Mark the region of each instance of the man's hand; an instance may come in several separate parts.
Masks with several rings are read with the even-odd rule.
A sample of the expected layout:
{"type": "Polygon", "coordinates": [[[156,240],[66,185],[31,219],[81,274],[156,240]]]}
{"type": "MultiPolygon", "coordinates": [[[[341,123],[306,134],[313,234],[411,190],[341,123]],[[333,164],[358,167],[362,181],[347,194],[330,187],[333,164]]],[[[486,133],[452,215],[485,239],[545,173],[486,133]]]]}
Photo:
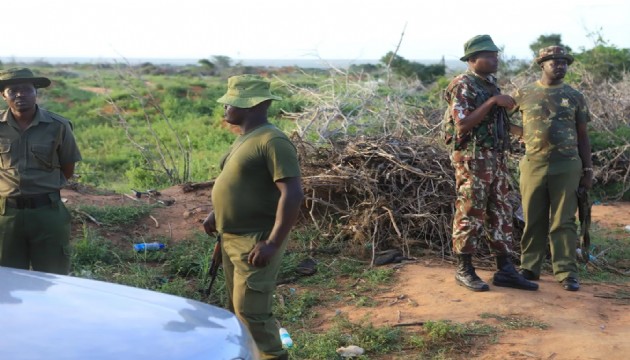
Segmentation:
{"type": "Polygon", "coordinates": [[[515,101],[511,96],[507,95],[497,95],[493,97],[494,104],[498,106],[503,107],[507,109],[511,109],[515,107],[516,106],[516,102],[515,101]]]}
{"type": "Polygon", "coordinates": [[[264,267],[268,265],[272,258],[276,254],[278,247],[268,241],[258,241],[254,248],[249,254],[248,259],[248,263],[255,267],[264,267]]]}
{"type": "Polygon", "coordinates": [[[203,227],[205,232],[209,235],[213,235],[217,231],[216,227],[216,223],[214,211],[211,211],[203,222],[203,227]]]}
{"type": "Polygon", "coordinates": [[[592,188],[593,182],[593,172],[591,171],[586,171],[588,172],[584,172],[580,180],[579,186],[580,188],[584,188],[585,190],[589,190],[592,188]]]}

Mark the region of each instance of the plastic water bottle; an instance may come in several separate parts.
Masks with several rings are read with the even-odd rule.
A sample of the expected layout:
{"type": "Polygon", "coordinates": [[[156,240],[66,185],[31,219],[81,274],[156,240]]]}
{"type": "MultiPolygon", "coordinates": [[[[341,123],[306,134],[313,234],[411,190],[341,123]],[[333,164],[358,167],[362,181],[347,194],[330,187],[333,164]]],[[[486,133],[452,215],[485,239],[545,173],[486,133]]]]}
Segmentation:
{"type": "Polygon", "coordinates": [[[292,348],[293,344],[293,342],[288,332],[285,328],[281,327],[279,330],[281,340],[283,348],[288,349],[292,348]]]}
{"type": "Polygon", "coordinates": [[[154,242],[150,243],[142,243],[134,244],[133,246],[135,251],[138,252],[151,251],[155,251],[163,249],[166,246],[162,243],[154,242]]]}

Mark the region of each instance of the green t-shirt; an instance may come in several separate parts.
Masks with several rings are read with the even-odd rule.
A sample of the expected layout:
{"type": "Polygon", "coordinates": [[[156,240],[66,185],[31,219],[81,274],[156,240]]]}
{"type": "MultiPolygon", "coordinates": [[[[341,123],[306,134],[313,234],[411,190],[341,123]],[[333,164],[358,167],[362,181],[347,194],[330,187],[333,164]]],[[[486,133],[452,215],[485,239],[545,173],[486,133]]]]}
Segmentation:
{"type": "Polygon", "coordinates": [[[523,137],[525,144],[527,157],[532,160],[549,161],[579,160],[577,132],[577,124],[590,122],[590,115],[584,97],[580,92],[565,84],[553,86],[545,86],[538,81],[528,85],[517,91],[514,97],[523,120],[523,137]]]}
{"type": "Polygon", "coordinates": [[[295,147],[284,133],[271,124],[265,124],[236,139],[231,148],[229,153],[224,156],[221,162],[221,172],[215,181],[212,191],[212,200],[215,213],[217,231],[237,234],[271,230],[274,226],[277,207],[280,195],[275,182],[281,179],[301,176],[295,147]]]}

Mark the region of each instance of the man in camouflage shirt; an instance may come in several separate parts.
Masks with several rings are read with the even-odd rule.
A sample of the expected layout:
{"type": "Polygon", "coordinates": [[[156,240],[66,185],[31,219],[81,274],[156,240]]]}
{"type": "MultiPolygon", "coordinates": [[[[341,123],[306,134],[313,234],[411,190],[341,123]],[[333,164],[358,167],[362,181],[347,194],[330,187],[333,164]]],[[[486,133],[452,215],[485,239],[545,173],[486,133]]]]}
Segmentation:
{"type": "Polygon", "coordinates": [[[577,191],[587,191],[592,185],[593,173],[590,146],[587,128],[590,117],[584,96],[578,91],[563,82],[568,66],[575,60],[562,46],[550,46],[540,50],[536,61],[542,68],[542,78],[517,91],[514,98],[523,118],[523,137],[527,151],[520,164],[520,185],[525,221],[525,229],[521,240],[522,252],[522,273],[526,279],[538,280],[547,249],[547,239],[549,239],[554,275],[566,290],[575,291],[579,289],[576,260],[577,230],[575,216],[578,205],[577,191]]]}
{"type": "Polygon", "coordinates": [[[455,172],[457,195],[453,228],[453,249],[458,261],[455,278],[457,283],[473,291],[487,291],[490,287],[478,277],[472,264],[472,256],[476,250],[478,241],[485,236],[496,259],[498,271],[493,276],[493,285],[536,291],[538,285],[526,280],[515,269],[510,258],[512,238],[512,208],[507,199],[509,191],[506,151],[508,146],[510,126],[505,109],[514,107],[515,102],[509,95],[501,95],[493,75],[498,69],[498,48],[487,34],[472,37],[464,46],[465,54],[460,60],[468,62],[468,71],[454,78],[446,89],[445,98],[449,105],[445,114],[446,140],[452,147],[451,159],[455,172]]]}

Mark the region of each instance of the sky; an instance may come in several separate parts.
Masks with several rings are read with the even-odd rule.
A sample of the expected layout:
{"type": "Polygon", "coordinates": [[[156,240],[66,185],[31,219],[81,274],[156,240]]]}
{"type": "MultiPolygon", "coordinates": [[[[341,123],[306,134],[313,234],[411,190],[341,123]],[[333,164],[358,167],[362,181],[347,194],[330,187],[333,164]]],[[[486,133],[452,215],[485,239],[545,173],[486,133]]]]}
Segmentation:
{"type": "Polygon", "coordinates": [[[0,25],[4,34],[0,43],[0,58],[86,58],[95,61],[127,58],[160,59],[201,59],[223,54],[233,59],[337,59],[367,60],[379,59],[389,51],[395,50],[404,32],[398,53],[402,57],[415,60],[438,59],[456,60],[463,55],[463,43],[474,35],[489,34],[509,58],[532,59],[530,46],[541,34],[560,33],[564,43],[575,50],[592,48],[594,40],[589,34],[598,32],[612,45],[622,48],[630,48],[630,0],[486,0],[478,1],[446,0],[267,0],[149,0],[47,0],[7,1],[2,4],[0,25]]]}

